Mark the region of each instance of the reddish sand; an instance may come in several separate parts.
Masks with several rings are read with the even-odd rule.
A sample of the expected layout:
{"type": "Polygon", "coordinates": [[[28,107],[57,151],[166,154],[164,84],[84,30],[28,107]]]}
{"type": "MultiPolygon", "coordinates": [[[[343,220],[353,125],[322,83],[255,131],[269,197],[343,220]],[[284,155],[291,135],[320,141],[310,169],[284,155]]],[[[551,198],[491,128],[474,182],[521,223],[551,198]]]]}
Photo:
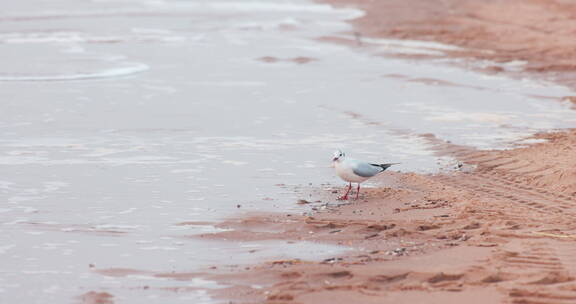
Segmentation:
{"type": "MultiPolygon", "coordinates": [[[[380,177],[387,188],[367,189],[359,200],[343,206],[321,209],[310,217],[287,214],[256,214],[249,218],[232,219],[220,225],[235,230],[202,236],[206,238],[260,240],[302,240],[350,246],[352,250],[348,253],[318,262],[296,260],[270,261],[240,269],[208,275],[232,286],[218,294],[237,303],[562,303],[576,303],[576,221],[576,155],[573,150],[576,143],[576,130],[562,133],[541,134],[535,137],[546,142],[506,151],[482,151],[449,144],[430,136],[423,136],[436,146],[438,154],[455,156],[463,164],[451,172],[430,176],[392,172],[380,177]]],[[[576,4],[569,1],[458,0],[326,0],[335,5],[355,5],[367,11],[367,16],[352,22],[363,36],[404,38],[437,41],[467,47],[467,51],[449,54],[455,56],[504,62],[518,60],[527,61],[524,73],[538,73],[572,85],[576,83],[571,77],[576,66],[576,40],[571,38],[576,30],[576,4]]],[[[323,189],[310,189],[314,196],[332,202],[338,196],[323,189]]]]}
{"type": "Polygon", "coordinates": [[[113,304],[113,297],[111,294],[104,292],[97,292],[91,291],[84,294],[79,297],[80,302],[86,304],[113,304]]]}
{"type": "MultiPolygon", "coordinates": [[[[478,152],[464,149],[453,150],[460,158],[478,167],[472,172],[466,173],[459,170],[438,176],[392,173],[382,177],[391,188],[368,189],[362,199],[345,206],[329,208],[310,217],[279,215],[256,215],[250,218],[234,219],[221,225],[235,230],[203,237],[254,240],[303,240],[345,245],[355,248],[352,252],[320,262],[298,261],[271,261],[232,273],[213,275],[217,279],[233,285],[220,295],[241,303],[461,303],[573,303],[576,299],[576,283],[573,278],[576,264],[573,254],[576,250],[573,216],[576,212],[572,194],[559,194],[538,180],[529,178],[530,173],[520,173],[520,169],[539,168],[539,164],[519,166],[513,170],[506,169],[523,153],[546,150],[547,143],[530,148],[520,149],[521,153],[478,152]],[[253,288],[258,284],[265,288],[253,288]]],[[[318,189],[317,197],[322,195],[318,189]]]]}
{"type": "MultiPolygon", "coordinates": [[[[365,16],[353,21],[357,32],[362,36],[411,39],[440,42],[466,48],[466,50],[449,52],[451,56],[476,59],[484,59],[502,63],[520,60],[527,62],[522,73],[536,72],[541,76],[574,86],[576,82],[576,41],[573,37],[576,30],[576,2],[565,0],[488,0],[484,1],[466,0],[390,0],[383,1],[362,0],[320,0],[334,5],[358,7],[366,12],[365,16]]],[[[501,72],[502,68],[498,66],[489,66],[486,71],[501,72]]]]}

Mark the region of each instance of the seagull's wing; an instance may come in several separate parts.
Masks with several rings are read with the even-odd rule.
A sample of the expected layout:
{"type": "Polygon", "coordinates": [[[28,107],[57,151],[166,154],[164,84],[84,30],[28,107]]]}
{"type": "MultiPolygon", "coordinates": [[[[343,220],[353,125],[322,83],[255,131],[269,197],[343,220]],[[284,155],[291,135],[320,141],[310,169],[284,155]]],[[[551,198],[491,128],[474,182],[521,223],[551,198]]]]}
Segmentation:
{"type": "Polygon", "coordinates": [[[373,165],[368,163],[356,161],[354,161],[351,165],[354,174],[355,174],[362,177],[371,177],[376,175],[384,171],[383,167],[373,165]]]}

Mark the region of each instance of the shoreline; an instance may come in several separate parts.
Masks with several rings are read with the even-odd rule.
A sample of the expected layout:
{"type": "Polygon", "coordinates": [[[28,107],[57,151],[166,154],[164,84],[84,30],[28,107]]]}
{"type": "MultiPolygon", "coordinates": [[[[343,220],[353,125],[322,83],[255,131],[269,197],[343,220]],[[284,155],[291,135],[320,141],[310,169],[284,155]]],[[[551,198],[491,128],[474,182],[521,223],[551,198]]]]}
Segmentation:
{"type": "MultiPolygon", "coordinates": [[[[9,60],[2,77],[5,110],[0,160],[6,173],[0,184],[5,203],[0,212],[5,233],[0,251],[5,263],[0,302],[151,303],[429,303],[491,302],[565,304],[576,302],[574,208],[576,200],[575,183],[574,131],[546,133],[576,124],[570,101],[576,102],[576,94],[565,86],[535,81],[567,72],[525,70],[526,59],[496,58],[495,51],[458,40],[451,27],[468,28],[467,5],[485,13],[500,2],[444,1],[389,2],[358,0],[371,13],[351,28],[350,18],[362,16],[359,9],[343,9],[312,1],[230,0],[206,3],[175,1],[34,1],[9,3],[2,16],[6,28],[0,37],[9,60]],[[402,163],[362,186],[359,200],[336,201],[346,186],[329,167],[330,155],[338,147],[364,160],[402,163]],[[437,42],[450,37],[458,43],[450,45],[437,42]]],[[[540,54],[552,65],[556,49],[566,51],[571,45],[571,28],[552,27],[561,36],[550,34],[537,44],[549,43],[552,48],[540,54]]],[[[549,15],[546,1],[532,0],[518,4],[535,7],[536,18],[549,15]]],[[[507,35],[525,35],[526,27],[496,25],[507,35]]],[[[557,25],[570,20],[568,8],[561,19],[545,21],[557,25]]],[[[355,0],[333,0],[337,5],[353,5],[355,0]]],[[[463,38],[491,39],[490,35],[469,35],[463,38]]],[[[522,39],[515,38],[523,55],[522,39]]]]}
{"type": "Polygon", "coordinates": [[[576,55],[574,51],[576,44],[570,37],[576,29],[576,23],[573,17],[576,13],[576,4],[563,1],[551,1],[537,0],[528,2],[517,0],[510,1],[494,0],[480,2],[471,0],[393,1],[347,0],[320,0],[318,1],[339,7],[352,7],[361,9],[365,12],[364,16],[350,21],[356,32],[363,36],[374,38],[411,39],[430,42],[438,42],[463,48],[459,50],[446,51],[447,55],[454,58],[469,59],[474,61],[487,60],[497,64],[487,66],[481,70],[487,73],[503,73],[536,77],[568,86],[572,88],[576,87],[576,55]],[[516,64],[520,69],[514,72],[505,70],[500,64],[516,64]]]}
{"type": "MultiPolygon", "coordinates": [[[[425,301],[429,303],[459,303],[464,301],[472,303],[529,303],[558,298],[576,300],[576,286],[573,274],[576,266],[569,257],[576,246],[571,243],[576,237],[572,232],[575,227],[570,218],[576,214],[576,199],[567,186],[563,191],[554,190],[557,183],[545,184],[541,179],[531,178],[532,167],[510,168],[527,154],[539,157],[570,137],[548,134],[551,141],[506,151],[482,151],[446,144],[438,144],[442,154],[450,154],[464,163],[463,167],[447,173],[432,175],[393,172],[378,179],[390,187],[368,189],[360,199],[347,205],[329,207],[310,216],[279,214],[254,215],[248,218],[234,218],[217,226],[231,231],[200,236],[211,239],[309,241],[346,246],[353,249],[343,254],[317,262],[296,260],[269,261],[245,268],[209,276],[209,278],[233,286],[216,292],[217,297],[233,300],[237,303],[402,303],[425,301]]],[[[336,195],[317,189],[313,195],[323,201],[333,201],[336,195]]]]}
{"type": "MultiPolygon", "coordinates": [[[[367,189],[361,199],[346,205],[328,206],[310,216],[287,214],[255,214],[247,218],[233,218],[218,225],[231,231],[200,236],[211,239],[309,241],[347,246],[352,251],[318,262],[295,260],[268,261],[257,265],[206,276],[231,286],[215,293],[217,297],[241,303],[411,303],[424,301],[428,303],[569,303],[576,300],[576,262],[568,257],[576,248],[570,241],[576,238],[570,217],[576,214],[576,170],[576,156],[571,152],[576,141],[576,130],[560,131],[533,135],[542,142],[508,150],[479,150],[449,144],[434,138],[434,150],[440,154],[453,156],[464,165],[460,168],[434,175],[392,172],[379,178],[382,183],[391,187],[367,189]]],[[[544,6],[543,0],[528,3],[495,1],[479,4],[469,1],[399,2],[385,3],[362,0],[331,0],[323,1],[339,6],[352,4],[370,13],[351,22],[364,36],[424,40],[466,47],[466,52],[449,52],[450,57],[497,62],[525,61],[526,65],[516,74],[550,80],[573,87],[571,54],[565,53],[569,45],[559,49],[562,59],[542,55],[555,48],[553,44],[523,50],[533,31],[516,24],[501,24],[497,20],[516,10],[524,13],[519,21],[536,23],[551,12],[540,14],[534,8],[544,6]],[[492,20],[477,24],[484,14],[493,14],[502,4],[505,8],[492,20]],[[488,43],[493,37],[506,34],[514,38],[502,44],[488,43]],[[385,15],[393,17],[386,20],[378,13],[390,7],[395,8],[385,15]],[[407,21],[416,15],[419,22],[407,21]]],[[[334,201],[336,195],[316,188],[314,194],[321,202],[334,201]]],[[[549,26],[553,29],[570,20],[561,19],[549,26]]],[[[509,73],[495,67],[486,70],[490,73],[509,73]]]]}

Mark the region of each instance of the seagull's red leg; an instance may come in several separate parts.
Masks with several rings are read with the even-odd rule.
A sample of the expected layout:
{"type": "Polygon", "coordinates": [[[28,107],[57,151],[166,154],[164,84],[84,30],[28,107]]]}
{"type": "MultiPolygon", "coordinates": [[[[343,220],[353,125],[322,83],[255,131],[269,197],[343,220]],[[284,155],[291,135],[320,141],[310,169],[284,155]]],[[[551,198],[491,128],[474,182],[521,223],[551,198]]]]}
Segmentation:
{"type": "Polygon", "coordinates": [[[346,200],[348,199],[348,195],[352,187],[351,183],[350,183],[348,188],[346,192],[342,197],[338,198],[338,200],[346,200]]]}
{"type": "Polygon", "coordinates": [[[359,194],[360,190],[360,183],[358,183],[356,197],[355,199],[358,199],[359,194]]]}

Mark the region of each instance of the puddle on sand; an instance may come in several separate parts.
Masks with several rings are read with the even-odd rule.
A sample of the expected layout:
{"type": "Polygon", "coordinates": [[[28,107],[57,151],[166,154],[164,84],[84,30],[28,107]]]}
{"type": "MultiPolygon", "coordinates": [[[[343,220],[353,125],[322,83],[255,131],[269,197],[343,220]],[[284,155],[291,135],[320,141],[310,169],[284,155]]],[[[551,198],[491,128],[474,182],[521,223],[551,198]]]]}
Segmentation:
{"type": "Polygon", "coordinates": [[[573,126],[573,116],[568,105],[531,96],[558,98],[572,93],[565,88],[478,74],[444,66],[370,56],[341,46],[318,42],[314,38],[350,28],[342,20],[360,15],[356,10],[339,10],[305,1],[56,1],[11,2],[0,17],[4,27],[0,39],[7,47],[3,58],[11,58],[0,75],[0,164],[3,175],[0,181],[1,260],[0,303],[19,299],[27,303],[66,302],[90,291],[106,291],[121,303],[174,303],[196,297],[209,303],[201,289],[215,287],[214,283],[199,280],[179,281],[149,276],[113,277],[97,274],[93,269],[125,268],[157,272],[199,272],[216,263],[232,264],[285,256],[316,260],[342,249],[310,243],[252,243],[203,241],[181,237],[204,232],[210,227],[176,225],[188,221],[210,222],[242,212],[284,210],[302,212],[306,208],[296,204],[299,185],[341,184],[329,167],[330,155],[336,147],[346,149],[350,155],[377,161],[402,161],[399,170],[425,172],[436,170],[438,161],[418,134],[431,133],[455,143],[489,147],[505,147],[509,141],[542,129],[573,126]],[[190,288],[188,293],[175,293],[168,288],[190,288]]]}

